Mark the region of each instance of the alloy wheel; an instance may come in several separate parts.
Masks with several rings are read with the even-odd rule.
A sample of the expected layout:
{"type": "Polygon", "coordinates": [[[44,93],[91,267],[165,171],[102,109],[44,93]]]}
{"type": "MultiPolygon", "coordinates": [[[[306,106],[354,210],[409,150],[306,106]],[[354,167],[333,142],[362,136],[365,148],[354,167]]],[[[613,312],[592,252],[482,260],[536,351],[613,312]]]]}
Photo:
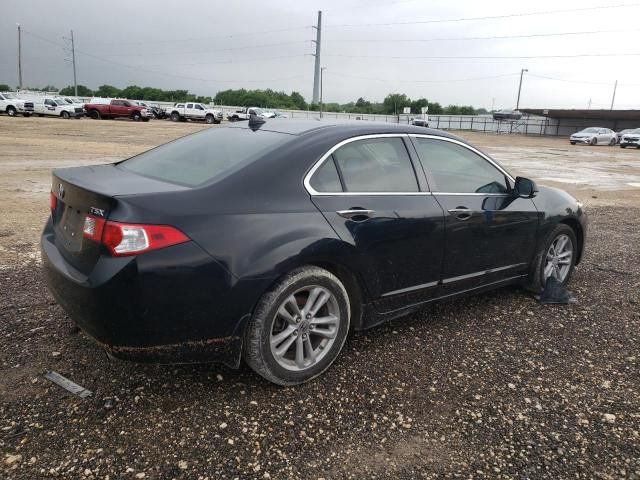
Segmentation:
{"type": "Polygon", "coordinates": [[[558,282],[563,283],[566,279],[568,274],[571,269],[573,256],[573,245],[571,240],[568,235],[563,234],[556,237],[551,244],[547,252],[546,258],[546,262],[544,270],[544,279],[554,276],[558,282]]]}
{"type": "Polygon", "coordinates": [[[293,371],[301,371],[311,367],[320,361],[331,349],[336,339],[341,319],[337,299],[328,289],[315,285],[301,288],[285,299],[279,307],[274,319],[269,338],[271,352],[276,362],[285,369],[293,371]]]}

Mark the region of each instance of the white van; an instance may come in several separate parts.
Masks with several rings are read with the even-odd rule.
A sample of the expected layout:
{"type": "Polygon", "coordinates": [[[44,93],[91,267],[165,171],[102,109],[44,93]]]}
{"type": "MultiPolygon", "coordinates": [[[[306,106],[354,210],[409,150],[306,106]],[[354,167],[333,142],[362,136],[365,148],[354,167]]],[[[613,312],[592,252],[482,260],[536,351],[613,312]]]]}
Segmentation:
{"type": "Polygon", "coordinates": [[[85,115],[84,108],[80,105],[66,103],[63,99],[51,97],[41,97],[39,98],[34,98],[34,113],[42,117],[46,115],[60,117],[67,119],[72,118],[79,118],[85,115]]]}

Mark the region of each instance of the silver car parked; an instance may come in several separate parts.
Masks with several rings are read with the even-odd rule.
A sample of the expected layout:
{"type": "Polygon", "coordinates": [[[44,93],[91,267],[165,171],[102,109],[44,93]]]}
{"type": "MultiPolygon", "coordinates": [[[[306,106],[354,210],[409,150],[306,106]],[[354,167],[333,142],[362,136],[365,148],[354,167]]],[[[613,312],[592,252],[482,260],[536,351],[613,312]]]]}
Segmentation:
{"type": "Polygon", "coordinates": [[[608,128],[596,127],[589,127],[571,135],[569,140],[572,145],[578,143],[590,145],[595,145],[599,144],[604,145],[609,145],[614,146],[617,142],[617,137],[616,132],[608,128]]]}

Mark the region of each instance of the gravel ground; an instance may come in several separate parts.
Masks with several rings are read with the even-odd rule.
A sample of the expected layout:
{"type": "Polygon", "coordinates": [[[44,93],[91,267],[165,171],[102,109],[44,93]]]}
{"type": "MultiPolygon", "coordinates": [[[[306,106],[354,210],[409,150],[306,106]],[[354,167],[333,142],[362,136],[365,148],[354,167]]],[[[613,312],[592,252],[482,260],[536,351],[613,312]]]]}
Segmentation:
{"type": "MultiPolygon", "coordinates": [[[[308,385],[285,389],[268,384],[244,367],[237,372],[217,365],[181,366],[138,365],[110,360],[82,333],[77,331],[46,290],[34,253],[38,225],[47,208],[47,166],[10,169],[6,163],[16,159],[0,152],[0,167],[10,172],[0,180],[0,191],[14,199],[11,216],[0,215],[0,245],[6,247],[0,263],[0,478],[225,479],[459,478],[640,479],[640,209],[630,195],[614,191],[581,192],[591,201],[587,254],[570,284],[578,303],[564,306],[543,306],[518,288],[510,288],[452,303],[433,305],[417,314],[350,337],[340,358],[328,372],[308,385]],[[45,370],[55,370],[94,392],[92,398],[78,399],[42,377],[45,370]],[[18,178],[34,178],[37,183],[30,191],[13,193],[18,178]]],[[[98,161],[108,149],[106,139],[99,151],[85,157],[71,145],[62,162],[98,161]]],[[[534,153],[560,143],[554,139],[514,139],[534,153]]],[[[41,139],[30,160],[60,156],[59,150],[45,152],[46,140],[41,139]]],[[[101,134],[128,128],[123,122],[96,122],[101,134]]],[[[157,135],[168,138],[167,129],[193,127],[150,122],[157,135]]],[[[151,133],[126,148],[136,151],[155,141],[151,133]]],[[[78,121],[84,137],[91,135],[92,121],[78,121]]],[[[67,122],[43,122],[44,128],[66,129],[67,122]]],[[[0,145],[13,145],[9,139],[0,130],[0,145]]],[[[623,163],[639,157],[624,156],[623,163]]]]}
{"type": "Polygon", "coordinates": [[[108,360],[84,334],[78,332],[47,293],[36,265],[2,271],[0,349],[0,443],[4,478],[289,478],[640,478],[640,257],[637,228],[640,210],[603,207],[592,210],[588,255],[570,285],[579,303],[566,306],[543,306],[519,289],[505,289],[454,303],[435,305],[406,319],[352,336],[338,362],[317,381],[295,388],[280,388],[266,383],[245,368],[236,372],[216,366],[143,366],[108,360]],[[46,369],[56,370],[96,393],[90,400],[74,397],[41,377],[46,369]]]}

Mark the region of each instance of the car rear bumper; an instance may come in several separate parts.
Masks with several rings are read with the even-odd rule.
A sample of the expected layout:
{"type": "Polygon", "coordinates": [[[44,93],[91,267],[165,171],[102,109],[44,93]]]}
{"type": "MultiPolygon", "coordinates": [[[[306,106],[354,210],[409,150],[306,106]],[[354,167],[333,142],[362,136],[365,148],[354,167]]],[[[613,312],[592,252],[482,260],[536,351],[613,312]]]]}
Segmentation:
{"type": "Polygon", "coordinates": [[[233,368],[239,365],[243,332],[250,310],[243,311],[244,303],[236,301],[241,295],[236,295],[234,278],[193,241],[137,256],[119,258],[102,255],[88,276],[76,270],[56,247],[49,221],[41,239],[41,249],[44,271],[49,290],[74,322],[112,356],[126,360],[167,363],[221,362],[233,368]]]}

